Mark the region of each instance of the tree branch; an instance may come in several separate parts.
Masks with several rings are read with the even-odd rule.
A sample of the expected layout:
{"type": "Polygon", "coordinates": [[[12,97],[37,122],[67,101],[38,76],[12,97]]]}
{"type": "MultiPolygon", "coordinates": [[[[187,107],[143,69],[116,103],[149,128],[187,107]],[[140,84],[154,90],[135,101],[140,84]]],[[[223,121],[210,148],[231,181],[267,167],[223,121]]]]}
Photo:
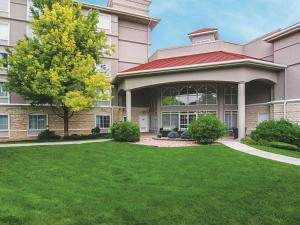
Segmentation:
{"type": "Polygon", "coordinates": [[[68,118],[70,119],[74,114],[74,111],[72,111],[72,112],[68,118]]]}
{"type": "Polygon", "coordinates": [[[63,119],[64,118],[62,113],[59,113],[57,107],[52,105],[51,104],[51,108],[55,115],[63,119]]]}

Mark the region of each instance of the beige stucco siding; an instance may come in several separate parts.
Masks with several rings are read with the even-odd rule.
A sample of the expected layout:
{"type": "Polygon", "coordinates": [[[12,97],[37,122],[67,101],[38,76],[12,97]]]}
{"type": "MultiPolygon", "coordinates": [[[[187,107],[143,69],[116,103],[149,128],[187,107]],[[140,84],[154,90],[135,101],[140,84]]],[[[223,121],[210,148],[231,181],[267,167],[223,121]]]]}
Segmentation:
{"type": "Polygon", "coordinates": [[[222,41],[214,41],[216,42],[212,42],[195,45],[180,46],[180,47],[171,48],[159,50],[153,54],[150,58],[150,61],[157,60],[155,59],[160,59],[172,57],[187,55],[197,54],[209,52],[220,51],[225,51],[234,53],[243,54],[244,53],[243,46],[241,45],[231,43],[222,41]]]}
{"type": "Polygon", "coordinates": [[[295,33],[293,34],[285,37],[274,42],[274,61],[277,63],[288,65],[287,71],[286,94],[286,99],[293,99],[300,98],[300,93],[299,89],[300,83],[300,78],[299,74],[300,68],[300,33],[295,33]]]}

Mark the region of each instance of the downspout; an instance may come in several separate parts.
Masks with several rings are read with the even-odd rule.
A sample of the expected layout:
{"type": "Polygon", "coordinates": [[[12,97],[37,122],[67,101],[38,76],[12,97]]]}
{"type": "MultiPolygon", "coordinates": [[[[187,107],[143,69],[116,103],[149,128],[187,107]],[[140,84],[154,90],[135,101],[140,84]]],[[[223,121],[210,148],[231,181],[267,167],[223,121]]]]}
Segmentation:
{"type": "Polygon", "coordinates": [[[284,119],[288,118],[287,117],[287,112],[286,107],[287,109],[286,105],[287,107],[287,101],[286,97],[287,95],[287,91],[286,86],[287,88],[287,68],[285,68],[284,73],[284,100],[283,107],[284,115],[284,119]]]}

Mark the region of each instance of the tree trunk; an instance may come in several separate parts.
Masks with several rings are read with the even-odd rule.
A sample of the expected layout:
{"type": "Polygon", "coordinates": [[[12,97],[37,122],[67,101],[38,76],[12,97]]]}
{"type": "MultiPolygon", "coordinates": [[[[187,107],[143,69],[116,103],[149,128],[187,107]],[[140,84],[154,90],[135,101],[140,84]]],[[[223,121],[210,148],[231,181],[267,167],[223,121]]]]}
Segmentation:
{"type": "Polygon", "coordinates": [[[63,108],[63,112],[64,128],[64,136],[68,136],[69,134],[69,108],[65,106],[63,108]]]}

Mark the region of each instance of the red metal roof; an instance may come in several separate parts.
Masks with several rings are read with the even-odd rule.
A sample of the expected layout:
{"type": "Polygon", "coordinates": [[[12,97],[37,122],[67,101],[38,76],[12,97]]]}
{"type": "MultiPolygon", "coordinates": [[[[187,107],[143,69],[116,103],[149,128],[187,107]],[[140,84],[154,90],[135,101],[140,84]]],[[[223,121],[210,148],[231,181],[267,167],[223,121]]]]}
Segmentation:
{"type": "Polygon", "coordinates": [[[159,69],[170,68],[174,67],[185,66],[201,64],[212,63],[230,61],[246,59],[256,59],[254,58],[249,56],[238,54],[228,52],[219,51],[215,52],[214,52],[198,54],[168,58],[155,60],[129,69],[125,71],[123,71],[123,73],[128,72],[135,72],[147,70],[159,69]]]}
{"type": "Polygon", "coordinates": [[[200,29],[199,29],[195,31],[188,34],[189,35],[197,34],[213,31],[217,31],[217,28],[202,28],[200,29]]]}

